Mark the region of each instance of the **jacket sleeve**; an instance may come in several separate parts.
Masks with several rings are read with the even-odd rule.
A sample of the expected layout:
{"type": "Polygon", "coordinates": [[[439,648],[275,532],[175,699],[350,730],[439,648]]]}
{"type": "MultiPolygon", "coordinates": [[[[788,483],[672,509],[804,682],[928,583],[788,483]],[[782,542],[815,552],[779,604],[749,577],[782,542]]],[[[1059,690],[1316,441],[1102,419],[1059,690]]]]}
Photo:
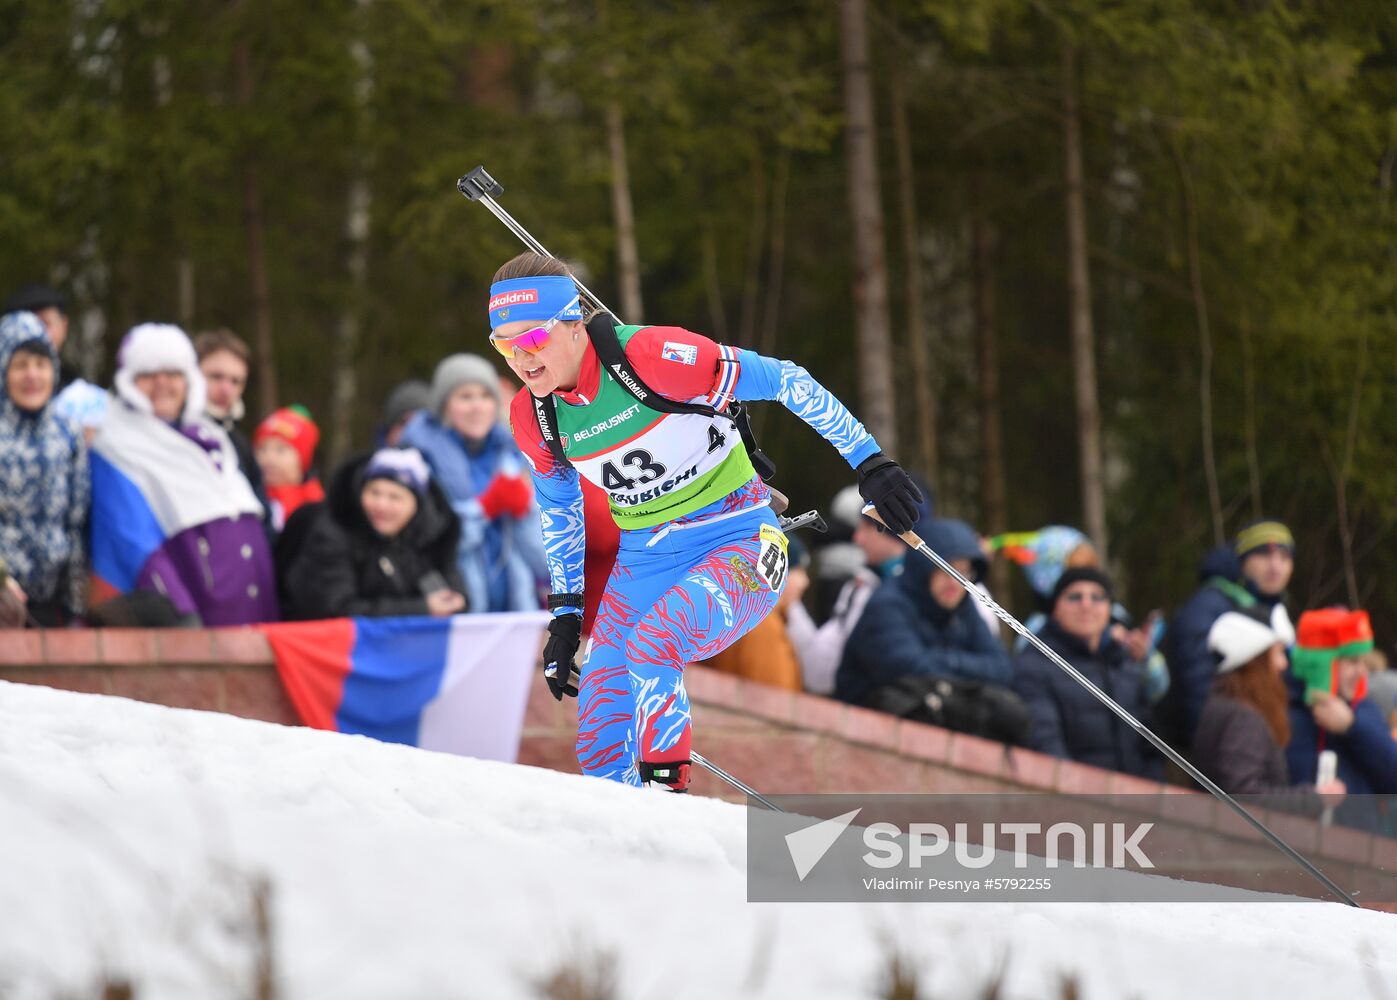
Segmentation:
{"type": "Polygon", "coordinates": [[[847,642],[866,605],[875,585],[856,577],[845,583],[837,597],[832,615],[826,622],[817,626],[803,605],[798,602],[792,605],[788,614],[787,631],[799,659],[805,689],[815,694],[830,695],[835,691],[837,673],[847,642]]]}
{"type": "Polygon", "coordinates": [[[881,450],[873,437],[845,406],[802,368],[792,362],[769,358],[748,350],[724,348],[735,356],[738,368],[732,396],[740,401],[757,400],[777,400],[833,445],[852,468],[881,450]]]}
{"type": "Polygon", "coordinates": [[[91,483],[88,453],[79,433],[74,445],[71,471],[72,479],[68,510],[66,514],[66,528],[69,544],[69,556],[66,574],[64,603],[69,613],[77,617],[85,612],[88,580],[86,543],[86,534],[91,498],[91,483]]]}
{"type": "MultiPolygon", "coordinates": [[[[585,587],[585,550],[586,538],[583,496],[579,474],[573,467],[559,464],[543,440],[528,392],[525,388],[512,401],[510,417],[511,432],[525,460],[531,468],[539,514],[541,536],[552,594],[583,594],[585,587]]],[[[554,616],[570,613],[583,614],[581,603],[553,609],[554,616]]]]}
{"type": "Polygon", "coordinates": [[[1351,764],[1367,778],[1374,793],[1388,795],[1397,793],[1397,742],[1383,720],[1381,712],[1370,702],[1364,701],[1353,707],[1354,723],[1348,732],[1334,741],[1344,747],[1351,764]]]}
{"type": "Polygon", "coordinates": [[[384,617],[428,614],[424,596],[362,598],[358,592],[349,536],[323,511],[310,532],[303,550],[288,573],[287,588],[301,617],[312,619],[347,617],[384,617]]]}
{"type": "Polygon", "coordinates": [[[1257,804],[1287,812],[1315,817],[1323,811],[1323,801],[1309,784],[1272,786],[1265,781],[1266,759],[1272,751],[1272,738],[1263,718],[1255,712],[1237,712],[1223,725],[1215,774],[1208,775],[1229,794],[1257,796],[1257,804]]]}
{"type": "Polygon", "coordinates": [[[1171,691],[1169,698],[1175,702],[1186,740],[1192,740],[1209,693],[1213,688],[1214,663],[1212,654],[1208,650],[1208,632],[1217,618],[1206,602],[1190,601],[1169,624],[1169,675],[1171,691]]]}
{"type": "Polygon", "coordinates": [[[858,641],[863,643],[859,659],[874,665],[872,681],[876,684],[885,684],[904,676],[936,676],[965,680],[982,680],[1007,683],[1012,671],[1007,655],[984,629],[984,644],[977,639],[968,650],[943,647],[925,642],[914,627],[914,611],[898,602],[871,600],[860,620],[858,641]]]}
{"type": "Polygon", "coordinates": [[[1060,758],[1069,757],[1064,737],[1064,726],[1058,702],[1053,692],[1054,668],[1035,648],[1025,650],[1014,662],[1014,690],[1024,699],[1030,714],[1030,725],[1025,744],[1031,749],[1060,758]]]}

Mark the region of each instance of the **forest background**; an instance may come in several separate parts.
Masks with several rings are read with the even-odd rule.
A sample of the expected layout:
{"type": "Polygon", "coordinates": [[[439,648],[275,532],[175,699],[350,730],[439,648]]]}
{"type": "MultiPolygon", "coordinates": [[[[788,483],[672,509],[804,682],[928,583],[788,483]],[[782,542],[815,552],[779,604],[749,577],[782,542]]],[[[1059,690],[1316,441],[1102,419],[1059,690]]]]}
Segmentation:
{"type": "MultiPolygon", "coordinates": [[[[248,412],[303,402],[325,430],[321,467],[368,443],[387,389],[456,350],[487,353],[483,303],[493,269],[520,248],[500,223],[456,193],[456,177],[482,162],[507,188],[502,203],[626,319],[677,325],[800,362],[861,415],[891,453],[935,483],[939,513],[967,518],[986,535],[1062,522],[1085,528],[1108,553],[1136,611],[1173,606],[1191,589],[1202,552],[1261,514],[1287,520],[1299,538],[1293,605],[1368,605],[1388,646],[1397,630],[1397,465],[1397,330],[1393,174],[1397,159],[1397,5],[1369,0],[655,0],[340,0],[0,0],[0,288],[47,279],[71,294],[74,326],[66,361],[106,385],[123,330],[146,319],[238,330],[256,350],[248,412]]],[[[836,454],[780,408],[762,407],[757,424],[795,508],[823,505],[851,476],[836,454]]]]}

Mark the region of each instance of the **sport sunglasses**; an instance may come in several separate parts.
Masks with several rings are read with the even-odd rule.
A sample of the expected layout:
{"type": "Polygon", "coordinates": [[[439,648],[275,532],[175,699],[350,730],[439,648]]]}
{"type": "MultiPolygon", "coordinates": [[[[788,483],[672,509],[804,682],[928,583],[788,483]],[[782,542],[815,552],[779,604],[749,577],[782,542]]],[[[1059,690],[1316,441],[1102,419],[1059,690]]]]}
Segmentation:
{"type": "Polygon", "coordinates": [[[501,338],[492,333],[490,337],[490,342],[500,354],[507,359],[512,357],[516,348],[530,354],[536,354],[546,346],[552,329],[561,321],[563,315],[576,307],[580,301],[580,296],[576,296],[554,316],[539,326],[532,328],[512,337],[501,338]]]}

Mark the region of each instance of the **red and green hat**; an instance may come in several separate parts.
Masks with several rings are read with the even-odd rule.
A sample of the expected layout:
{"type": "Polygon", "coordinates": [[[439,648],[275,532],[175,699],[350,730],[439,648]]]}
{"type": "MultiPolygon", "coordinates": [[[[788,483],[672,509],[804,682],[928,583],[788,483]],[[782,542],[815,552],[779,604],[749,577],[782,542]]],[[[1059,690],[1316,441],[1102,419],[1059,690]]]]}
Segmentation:
{"type": "MultiPolygon", "coordinates": [[[[1299,619],[1297,630],[1297,643],[1292,652],[1292,672],[1306,684],[1306,694],[1318,690],[1334,692],[1338,681],[1332,665],[1337,658],[1349,658],[1361,656],[1375,648],[1369,613],[1363,610],[1351,611],[1339,607],[1305,612],[1299,619]]],[[[1356,696],[1360,700],[1365,694],[1361,689],[1356,696]]]]}

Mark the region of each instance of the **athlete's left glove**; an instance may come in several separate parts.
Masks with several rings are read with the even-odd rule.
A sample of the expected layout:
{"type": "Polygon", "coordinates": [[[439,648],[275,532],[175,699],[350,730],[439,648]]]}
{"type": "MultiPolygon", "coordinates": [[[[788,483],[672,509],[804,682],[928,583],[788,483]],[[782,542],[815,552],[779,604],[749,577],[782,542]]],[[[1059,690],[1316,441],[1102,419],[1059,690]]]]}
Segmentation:
{"type": "Polygon", "coordinates": [[[567,613],[553,618],[548,628],[550,637],[545,647],[543,657],[544,675],[550,691],[558,702],[566,695],[576,697],[578,692],[576,675],[573,664],[581,639],[582,615],[567,613]]]}
{"type": "Polygon", "coordinates": [[[912,530],[919,517],[918,505],[924,501],[923,494],[910,477],[896,462],[879,452],[862,462],[857,468],[859,491],[873,505],[889,529],[899,535],[912,530]]]}

